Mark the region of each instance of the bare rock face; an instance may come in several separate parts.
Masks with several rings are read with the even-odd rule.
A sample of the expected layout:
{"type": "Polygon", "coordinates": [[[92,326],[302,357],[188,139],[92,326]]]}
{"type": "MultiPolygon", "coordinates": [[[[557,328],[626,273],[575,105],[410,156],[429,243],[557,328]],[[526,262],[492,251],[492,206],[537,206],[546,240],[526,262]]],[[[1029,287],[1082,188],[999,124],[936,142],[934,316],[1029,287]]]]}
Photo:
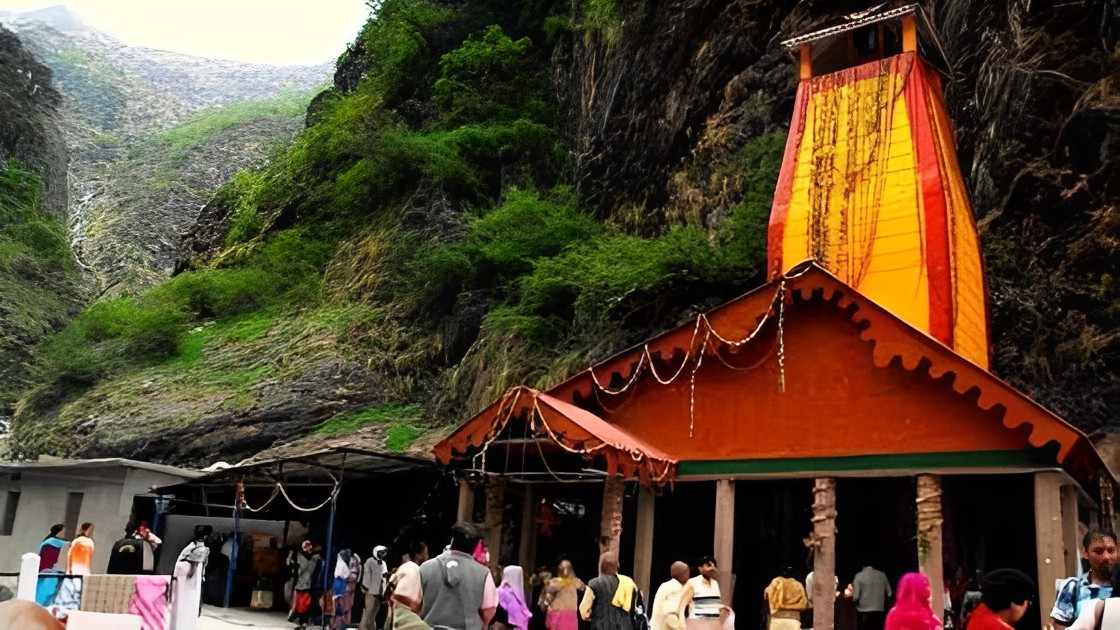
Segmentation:
{"type": "Polygon", "coordinates": [[[36,60],[14,33],[0,26],[0,136],[0,162],[13,158],[37,172],[44,181],[44,209],[57,218],[65,219],[67,206],[67,179],[68,153],[60,127],[59,109],[62,99],[53,84],[51,70],[36,60]]]}
{"type": "Polygon", "coordinates": [[[308,66],[272,66],[211,59],[127,45],[84,24],[78,16],[61,6],[39,11],[0,14],[0,21],[9,24],[26,44],[52,71],[61,97],[59,108],[64,134],[74,157],[70,167],[70,224],[75,253],[96,286],[97,295],[133,294],[169,276],[177,262],[177,242],[189,231],[212,192],[238,170],[261,164],[277,142],[288,142],[300,126],[302,110],[289,116],[255,116],[223,123],[222,128],[186,146],[170,147],[159,138],[206,113],[219,116],[218,109],[305,91],[327,82],[330,70],[327,64],[308,66]]]}
{"type": "MultiPolygon", "coordinates": [[[[42,213],[57,225],[65,221],[67,205],[67,151],[60,126],[60,96],[53,86],[50,69],[38,62],[12,32],[0,27],[0,169],[12,160],[39,177],[42,183],[38,207],[18,209],[33,214],[42,213]]],[[[62,326],[79,307],[83,296],[75,273],[65,268],[55,268],[44,264],[31,254],[5,261],[0,257],[0,435],[5,431],[8,417],[19,390],[26,385],[35,346],[45,336],[62,326]]],[[[0,238],[4,235],[6,215],[0,210],[0,238]]]]}

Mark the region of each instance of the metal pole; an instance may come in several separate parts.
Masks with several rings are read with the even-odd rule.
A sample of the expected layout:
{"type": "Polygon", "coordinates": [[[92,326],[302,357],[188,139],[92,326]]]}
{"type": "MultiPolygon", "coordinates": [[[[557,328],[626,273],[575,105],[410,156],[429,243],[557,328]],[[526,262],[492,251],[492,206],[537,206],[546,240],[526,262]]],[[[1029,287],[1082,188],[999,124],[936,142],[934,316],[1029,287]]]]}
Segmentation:
{"type": "Polygon", "coordinates": [[[237,565],[239,548],[239,526],[241,507],[243,499],[243,479],[235,484],[235,492],[233,512],[234,529],[233,531],[232,546],[229,566],[227,572],[223,604],[225,608],[229,608],[231,604],[232,593],[235,573],[237,565]]]}
{"type": "MultiPolygon", "coordinates": [[[[341,491],[341,486],[345,471],[345,464],[346,454],[343,453],[341,470],[337,488],[332,491],[330,510],[326,540],[326,556],[324,560],[323,580],[324,584],[324,597],[332,596],[331,590],[333,579],[334,565],[331,561],[333,550],[333,540],[338,496],[341,491]]],[[[325,630],[328,624],[326,615],[322,614],[321,628],[325,630]]]]}

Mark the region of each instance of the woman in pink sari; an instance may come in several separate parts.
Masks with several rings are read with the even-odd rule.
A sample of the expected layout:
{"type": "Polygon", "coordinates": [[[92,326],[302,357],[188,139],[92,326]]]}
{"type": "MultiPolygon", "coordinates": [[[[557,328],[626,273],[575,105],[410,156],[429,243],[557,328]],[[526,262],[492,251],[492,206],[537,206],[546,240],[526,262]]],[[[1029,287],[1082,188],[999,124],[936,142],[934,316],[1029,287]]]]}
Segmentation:
{"type": "Polygon", "coordinates": [[[898,585],[896,603],[887,616],[885,630],[939,630],[942,625],[941,620],[937,617],[932,609],[931,598],[931,588],[929,580],[925,575],[918,573],[910,573],[903,576],[898,585]]]}
{"type": "Polygon", "coordinates": [[[494,627],[512,630],[527,630],[532,615],[526,603],[524,592],[524,580],[523,571],[520,566],[508,566],[503,569],[502,581],[498,589],[499,607],[494,623],[494,627]]]}

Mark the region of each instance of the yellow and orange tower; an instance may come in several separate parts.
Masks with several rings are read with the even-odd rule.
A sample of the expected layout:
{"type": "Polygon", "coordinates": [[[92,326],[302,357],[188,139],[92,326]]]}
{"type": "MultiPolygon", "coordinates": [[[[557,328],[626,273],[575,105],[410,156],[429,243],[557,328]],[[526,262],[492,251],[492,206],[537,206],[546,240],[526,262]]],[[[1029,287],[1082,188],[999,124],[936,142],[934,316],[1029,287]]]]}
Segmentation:
{"type": "Polygon", "coordinates": [[[800,82],[769,223],[768,244],[768,273],[773,278],[810,258],[852,287],[983,368],[989,365],[989,338],[985,279],[978,234],[958,161],[938,73],[918,55],[918,9],[915,4],[876,13],[850,16],[842,24],[784,42],[800,54],[800,82]]]}

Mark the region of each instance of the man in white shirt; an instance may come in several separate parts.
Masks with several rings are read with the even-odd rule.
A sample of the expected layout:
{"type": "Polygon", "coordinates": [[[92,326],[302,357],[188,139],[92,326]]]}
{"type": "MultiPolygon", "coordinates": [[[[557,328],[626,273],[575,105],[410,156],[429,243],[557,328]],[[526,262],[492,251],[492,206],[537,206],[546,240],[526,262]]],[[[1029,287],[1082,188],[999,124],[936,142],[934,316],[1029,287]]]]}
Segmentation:
{"type": "Polygon", "coordinates": [[[382,603],[387,574],[387,567],[385,561],[387,550],[386,546],[379,545],[374,547],[372,555],[367,559],[363,567],[361,582],[361,587],[364,593],[364,608],[362,618],[359,626],[361,630],[376,630],[376,619],[382,603]]]}
{"type": "Polygon", "coordinates": [[[689,568],[687,564],[677,560],[671,566],[671,579],[661,584],[656,591],[651,611],[650,630],[683,630],[684,622],[680,615],[680,600],[685,585],[689,578],[689,568]]]}

